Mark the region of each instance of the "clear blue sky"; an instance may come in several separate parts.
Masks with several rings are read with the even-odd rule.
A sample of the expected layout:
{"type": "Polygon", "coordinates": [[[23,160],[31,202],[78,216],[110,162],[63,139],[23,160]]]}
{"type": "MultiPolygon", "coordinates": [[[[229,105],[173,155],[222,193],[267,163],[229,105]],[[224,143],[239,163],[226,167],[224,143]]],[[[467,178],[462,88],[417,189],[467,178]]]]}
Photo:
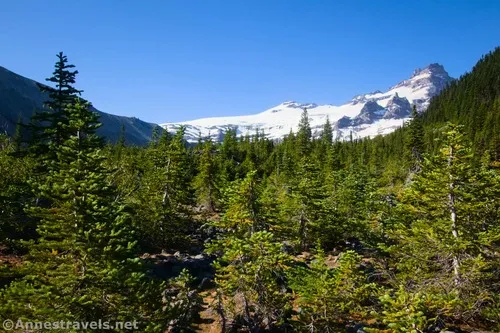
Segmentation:
{"type": "Polygon", "coordinates": [[[452,76],[458,76],[469,70],[482,55],[500,44],[500,1],[464,0],[375,1],[293,0],[162,0],[152,1],[124,0],[46,1],[17,0],[1,2],[0,14],[0,65],[27,77],[41,81],[51,74],[57,51],[64,51],[80,72],[77,85],[98,109],[110,113],[137,117],[150,122],[180,121],[209,116],[236,115],[259,112],[287,100],[321,103],[342,103],[359,93],[385,89],[410,75],[414,69],[435,62],[442,63],[452,76]]]}

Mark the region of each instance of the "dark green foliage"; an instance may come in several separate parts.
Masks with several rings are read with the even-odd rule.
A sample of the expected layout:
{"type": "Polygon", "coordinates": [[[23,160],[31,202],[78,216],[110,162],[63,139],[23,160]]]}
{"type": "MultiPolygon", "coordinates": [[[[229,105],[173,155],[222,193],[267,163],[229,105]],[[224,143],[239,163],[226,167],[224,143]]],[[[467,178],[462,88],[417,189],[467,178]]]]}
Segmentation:
{"type": "Polygon", "coordinates": [[[35,181],[33,185],[39,197],[49,199],[50,207],[31,207],[31,215],[41,218],[37,227],[38,241],[28,243],[29,253],[25,259],[22,271],[25,275],[22,280],[13,282],[1,295],[5,315],[18,317],[22,316],[34,320],[48,320],[53,321],[67,319],[90,321],[97,311],[105,320],[134,320],[143,321],[148,317],[156,318],[149,324],[140,324],[146,330],[161,324],[161,289],[161,285],[147,280],[135,251],[134,229],[126,209],[115,197],[113,189],[107,185],[107,173],[103,165],[105,157],[101,154],[102,140],[94,133],[98,126],[97,115],[88,110],[88,105],[78,102],[65,107],[66,124],[62,126],[63,133],[72,133],[58,144],[51,143],[49,147],[58,158],[45,178],[40,182],[35,181]],[[149,309],[139,305],[144,296],[149,298],[149,309]]]}
{"type": "Polygon", "coordinates": [[[141,238],[144,248],[155,251],[181,247],[181,243],[185,247],[189,247],[188,236],[193,225],[190,219],[190,211],[188,207],[192,202],[193,193],[191,189],[191,170],[190,157],[183,138],[184,134],[184,128],[180,128],[173,138],[165,131],[159,141],[150,145],[145,152],[144,161],[142,161],[144,175],[141,178],[141,184],[133,194],[131,199],[140,217],[137,221],[141,231],[141,238]]]}
{"type": "Polygon", "coordinates": [[[411,185],[404,191],[399,208],[400,214],[399,224],[392,226],[394,244],[386,249],[395,257],[399,280],[412,287],[402,291],[424,299],[431,296],[441,305],[433,304],[433,316],[442,320],[444,316],[459,318],[468,312],[481,313],[483,307],[491,305],[499,282],[494,268],[498,261],[498,257],[494,253],[498,250],[499,206],[497,201],[500,191],[498,175],[484,167],[474,168],[470,144],[464,140],[462,127],[450,125],[443,129],[444,138],[439,153],[425,158],[420,173],[416,174],[411,185]],[[417,291],[424,294],[414,295],[417,291]]]}
{"type": "Polygon", "coordinates": [[[495,50],[482,57],[472,70],[453,83],[432,101],[427,111],[423,116],[424,124],[434,125],[448,121],[463,124],[465,130],[469,135],[473,144],[473,150],[481,153],[489,149],[497,161],[499,152],[496,146],[500,134],[499,130],[500,120],[500,47],[495,50]]]}
{"type": "Polygon", "coordinates": [[[193,187],[195,188],[198,202],[213,213],[216,209],[218,198],[219,198],[218,189],[216,185],[217,177],[217,168],[214,153],[215,149],[213,143],[209,140],[208,140],[202,144],[202,149],[199,153],[200,155],[199,160],[198,173],[194,179],[193,187]]]}
{"type": "MultiPolygon", "coordinates": [[[[374,185],[373,181],[368,173],[362,169],[351,168],[350,170],[340,170],[332,173],[329,180],[329,184],[331,195],[328,200],[328,205],[337,217],[335,223],[329,226],[330,231],[330,244],[335,244],[342,240],[365,239],[369,237],[370,232],[368,220],[373,210],[373,205],[375,200],[374,193],[374,185]]],[[[328,215],[332,216],[332,212],[328,215]]]]}
{"type": "Polygon", "coordinates": [[[223,217],[213,225],[237,236],[242,237],[247,237],[256,232],[264,230],[265,222],[262,216],[262,206],[259,200],[261,191],[261,187],[257,179],[256,171],[250,171],[243,180],[236,180],[227,190],[226,194],[227,199],[225,213],[223,217]]]}
{"type": "MultiPolygon", "coordinates": [[[[223,332],[301,331],[314,332],[356,331],[362,325],[365,332],[436,332],[459,326],[463,331],[480,330],[494,331],[500,329],[500,255],[500,195],[498,117],[499,111],[498,82],[499,49],[484,57],[470,74],[465,75],[432,100],[428,111],[419,115],[414,108],[412,120],[388,136],[334,142],[332,127],[328,119],[319,137],[313,138],[306,109],[303,113],[297,134],[292,132],[280,142],[271,142],[261,130],[238,137],[238,129],[228,129],[220,144],[201,138],[193,147],[184,142],[184,127],[174,134],[157,128],[148,147],[133,147],[124,140],[105,146],[96,133],[100,123],[89,105],[75,97],[77,91],[67,88],[68,102],[53,89],[53,112],[43,126],[33,127],[45,139],[28,147],[16,140],[0,136],[0,255],[1,265],[0,318],[91,320],[99,317],[111,320],[140,320],[142,332],[189,332],[197,319],[201,301],[193,285],[210,276],[211,270],[200,272],[188,265],[197,275],[195,279],[179,266],[206,261],[203,246],[215,261],[214,288],[207,291],[223,332]],[[146,267],[146,259],[158,276],[175,277],[158,281],[146,267]]],[[[70,67],[68,85],[73,84],[70,67]]]]}
{"type": "MultiPolygon", "coordinates": [[[[80,95],[81,91],[73,87],[78,71],[72,70],[75,66],[68,63],[67,57],[61,51],[57,56],[58,60],[55,65],[53,76],[45,80],[53,83],[55,87],[39,84],[40,91],[48,94],[48,99],[44,105],[45,109],[37,111],[33,116],[28,127],[31,131],[32,139],[33,144],[31,146],[36,155],[47,153],[51,151],[48,146],[52,144],[60,144],[65,138],[68,133],[64,133],[68,118],[64,110],[74,102],[76,97],[80,95]]],[[[48,160],[54,158],[53,156],[47,156],[48,160]]]]}
{"type": "Polygon", "coordinates": [[[304,156],[309,155],[310,143],[312,136],[312,132],[309,121],[307,109],[304,109],[302,113],[301,119],[299,123],[299,129],[297,133],[297,143],[298,147],[297,148],[298,156],[304,156]]]}
{"type": "MultiPolygon", "coordinates": [[[[51,164],[44,172],[42,168],[30,179],[29,184],[36,197],[46,202],[38,206],[36,201],[29,201],[26,210],[31,216],[39,219],[36,228],[38,238],[25,242],[28,254],[22,258],[18,276],[0,291],[0,317],[13,319],[20,318],[33,321],[96,321],[96,313],[102,321],[137,321],[142,332],[158,332],[167,327],[174,311],[169,298],[162,295],[167,283],[150,278],[138,253],[136,227],[132,224],[131,212],[109,181],[109,171],[106,167],[103,140],[95,134],[99,124],[97,114],[89,109],[89,105],[76,98],[62,104],[57,124],[49,124],[42,132],[56,135],[45,143],[46,151],[38,157],[51,164]]],[[[19,206],[13,205],[12,210],[3,212],[6,218],[19,214],[19,206]]],[[[181,305],[181,311],[188,311],[194,305],[190,303],[181,305]]],[[[17,199],[16,191],[8,191],[8,200],[17,199]]],[[[17,180],[13,173],[10,180],[17,180]]],[[[28,157],[17,156],[27,161],[28,157]]],[[[7,228],[7,233],[14,233],[7,228]]],[[[2,190],[7,188],[2,184],[2,190]]]]}
{"type": "Polygon", "coordinates": [[[367,283],[367,277],[359,268],[361,257],[351,250],[341,254],[336,268],[332,269],[325,264],[326,256],[320,248],[309,268],[298,266],[288,271],[289,284],[296,295],[299,308],[297,326],[298,331],[309,332],[335,332],[341,330],[344,325],[343,321],[350,316],[355,314],[362,318],[368,315],[367,305],[371,305],[370,299],[376,292],[376,286],[372,283],[367,283]]]}
{"type": "Polygon", "coordinates": [[[304,250],[315,244],[316,240],[322,239],[324,227],[328,228],[334,213],[329,211],[326,200],[327,196],[327,192],[321,178],[318,165],[309,159],[303,158],[299,164],[298,169],[296,169],[296,178],[287,184],[288,188],[284,197],[282,204],[282,214],[284,215],[285,223],[288,232],[287,239],[294,241],[299,249],[304,250]]]}
{"type": "Polygon", "coordinates": [[[424,132],[422,124],[421,115],[417,113],[416,106],[413,106],[412,117],[411,121],[407,122],[406,129],[407,133],[406,136],[405,149],[406,157],[411,166],[412,171],[415,167],[421,161],[424,148],[424,144],[423,139],[424,132]]]}
{"type": "Polygon", "coordinates": [[[290,296],[286,291],[282,283],[291,258],[281,251],[281,245],[275,242],[271,233],[264,231],[259,231],[246,238],[225,238],[223,256],[214,264],[217,271],[215,280],[218,286],[220,294],[224,296],[224,316],[252,332],[257,332],[265,328],[269,329],[283,327],[291,314],[290,296]]]}
{"type": "Polygon", "coordinates": [[[28,184],[28,179],[33,170],[34,161],[29,158],[19,159],[16,154],[18,149],[16,141],[4,135],[0,135],[0,173],[3,177],[0,177],[0,244],[4,249],[0,251],[11,252],[23,252],[23,248],[20,239],[30,239],[35,237],[35,221],[27,215],[24,209],[26,206],[32,204],[34,200],[31,194],[30,187],[28,184]]]}
{"type": "Polygon", "coordinates": [[[332,144],[333,140],[333,128],[328,117],[327,118],[326,122],[324,125],[323,130],[321,134],[321,140],[322,140],[324,144],[328,146],[332,144]]]}
{"type": "Polygon", "coordinates": [[[121,148],[125,146],[125,133],[126,131],[125,126],[123,123],[120,130],[120,135],[118,139],[117,145],[120,149],[121,148]]]}

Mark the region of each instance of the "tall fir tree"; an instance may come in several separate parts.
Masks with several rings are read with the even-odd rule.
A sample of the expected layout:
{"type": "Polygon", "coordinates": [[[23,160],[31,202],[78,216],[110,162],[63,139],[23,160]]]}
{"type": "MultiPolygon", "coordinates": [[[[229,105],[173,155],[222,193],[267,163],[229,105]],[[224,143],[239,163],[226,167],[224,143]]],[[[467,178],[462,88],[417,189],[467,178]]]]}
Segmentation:
{"type": "Polygon", "coordinates": [[[322,141],[325,145],[329,146],[332,144],[333,140],[333,128],[331,124],[328,115],[322,131],[321,135],[321,139],[322,141]]]}
{"type": "Polygon", "coordinates": [[[310,144],[312,137],[312,131],[310,125],[307,108],[306,110],[304,107],[299,124],[299,128],[297,134],[297,149],[299,158],[306,156],[310,153],[310,144]]]}
{"type": "Polygon", "coordinates": [[[416,171],[420,162],[422,161],[422,157],[424,146],[423,138],[424,134],[423,126],[421,116],[417,111],[415,104],[412,110],[412,114],[411,119],[406,125],[405,155],[408,162],[412,171],[416,171]]]}
{"type": "MultiPolygon", "coordinates": [[[[77,89],[73,86],[76,81],[77,70],[72,70],[75,66],[68,63],[67,56],[61,52],[57,54],[57,60],[54,71],[52,76],[45,80],[52,83],[56,86],[54,87],[38,84],[40,91],[46,94],[48,98],[44,105],[45,109],[35,113],[27,126],[31,133],[31,148],[37,156],[42,156],[46,153],[52,151],[47,147],[52,143],[59,144],[67,138],[67,133],[64,133],[68,118],[65,112],[66,108],[73,103],[82,91],[77,89]]],[[[49,160],[54,158],[54,156],[47,156],[49,160]]]]}

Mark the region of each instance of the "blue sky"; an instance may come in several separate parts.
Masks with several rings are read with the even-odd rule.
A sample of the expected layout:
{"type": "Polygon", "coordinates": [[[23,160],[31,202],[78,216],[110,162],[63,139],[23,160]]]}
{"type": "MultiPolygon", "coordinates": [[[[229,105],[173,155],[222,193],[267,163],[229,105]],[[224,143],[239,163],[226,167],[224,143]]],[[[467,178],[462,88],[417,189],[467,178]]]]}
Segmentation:
{"type": "Polygon", "coordinates": [[[171,122],[211,116],[238,115],[259,112],[287,100],[321,103],[343,103],[356,94],[386,88],[411,75],[414,69],[435,62],[442,63],[452,76],[458,76],[469,70],[482,55],[500,44],[500,1],[465,0],[375,1],[293,0],[150,0],[146,1],[128,0],[43,1],[18,0],[2,2],[0,14],[0,65],[20,74],[41,81],[51,74],[57,51],[64,51],[80,72],[77,85],[98,109],[110,113],[137,117],[150,122],[171,122]]]}

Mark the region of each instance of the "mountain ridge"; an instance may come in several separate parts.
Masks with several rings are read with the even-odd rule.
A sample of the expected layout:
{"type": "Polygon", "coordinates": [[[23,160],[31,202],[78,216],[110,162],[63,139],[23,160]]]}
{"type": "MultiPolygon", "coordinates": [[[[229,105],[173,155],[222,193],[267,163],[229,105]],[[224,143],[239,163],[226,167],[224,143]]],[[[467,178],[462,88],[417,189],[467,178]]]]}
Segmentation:
{"type": "Polygon", "coordinates": [[[291,130],[296,132],[303,108],[308,109],[313,135],[319,135],[327,116],[333,124],[335,131],[334,135],[340,140],[351,136],[358,137],[374,136],[378,134],[387,134],[399,127],[407,120],[411,113],[411,108],[414,104],[421,113],[428,107],[430,100],[448,85],[454,79],[449,76],[444,67],[438,63],[433,63],[423,68],[417,68],[408,79],[403,80],[394,85],[384,92],[377,90],[371,93],[355,95],[351,100],[341,105],[308,103],[300,103],[293,100],[284,102],[261,112],[249,115],[226,117],[210,117],[181,122],[159,124],[170,132],[174,132],[181,126],[186,126],[186,140],[192,142],[197,141],[200,135],[219,142],[225,131],[230,128],[236,128],[239,136],[253,133],[258,130],[271,139],[280,139],[287,135],[291,130]]]}
{"type": "MultiPolygon", "coordinates": [[[[16,125],[20,116],[22,123],[27,123],[35,111],[43,108],[43,104],[48,98],[47,94],[40,92],[37,84],[41,83],[16,73],[0,65],[0,132],[5,132],[11,135],[14,133],[16,125]]],[[[115,142],[119,139],[122,129],[122,124],[125,128],[125,141],[127,144],[140,145],[145,145],[150,141],[153,130],[157,125],[152,123],[145,122],[135,117],[126,117],[102,112],[91,105],[91,109],[99,114],[102,125],[98,130],[98,134],[105,137],[109,141],[115,142]]]]}

